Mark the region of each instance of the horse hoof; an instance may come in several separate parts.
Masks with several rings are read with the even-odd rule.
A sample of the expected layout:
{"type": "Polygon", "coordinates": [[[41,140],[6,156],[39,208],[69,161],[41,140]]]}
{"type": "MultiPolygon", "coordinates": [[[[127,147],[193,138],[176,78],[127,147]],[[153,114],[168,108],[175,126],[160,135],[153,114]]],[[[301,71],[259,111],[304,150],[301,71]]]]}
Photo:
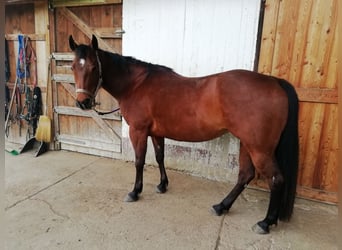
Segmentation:
{"type": "Polygon", "coordinates": [[[220,216],[223,214],[224,210],[221,204],[216,204],[218,205],[213,205],[211,209],[211,210],[215,215],[220,216]]]}
{"type": "Polygon", "coordinates": [[[124,199],[125,202],[134,202],[138,200],[139,198],[140,197],[132,192],[130,192],[124,199]]]}
{"type": "Polygon", "coordinates": [[[157,184],[156,191],[158,193],[165,193],[167,190],[167,186],[161,185],[163,184],[159,184],[158,186],[157,184]]]}
{"type": "Polygon", "coordinates": [[[259,222],[255,224],[252,228],[253,231],[258,234],[269,234],[269,230],[268,225],[263,225],[263,223],[261,222],[259,222]]]}

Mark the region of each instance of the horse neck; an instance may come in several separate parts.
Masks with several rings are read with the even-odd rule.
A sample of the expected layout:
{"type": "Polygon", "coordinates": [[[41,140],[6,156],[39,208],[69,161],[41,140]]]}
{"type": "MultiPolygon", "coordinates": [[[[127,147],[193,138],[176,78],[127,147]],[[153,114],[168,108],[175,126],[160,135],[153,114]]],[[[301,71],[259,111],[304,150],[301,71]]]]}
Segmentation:
{"type": "Polygon", "coordinates": [[[114,97],[119,100],[133,89],[143,81],[144,77],[142,77],[145,70],[143,67],[139,67],[132,64],[128,62],[123,63],[122,61],[120,64],[120,60],[125,60],[122,56],[103,51],[101,51],[100,58],[102,67],[103,77],[103,83],[102,87],[114,97]]]}

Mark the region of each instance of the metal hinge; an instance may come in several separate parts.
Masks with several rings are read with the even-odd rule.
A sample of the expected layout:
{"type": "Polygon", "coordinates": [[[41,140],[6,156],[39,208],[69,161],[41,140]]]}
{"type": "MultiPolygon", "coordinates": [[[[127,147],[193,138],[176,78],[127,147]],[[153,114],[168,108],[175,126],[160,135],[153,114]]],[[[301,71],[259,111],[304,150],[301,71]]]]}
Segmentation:
{"type": "Polygon", "coordinates": [[[122,29],[118,29],[114,31],[115,34],[120,35],[124,34],[126,32],[122,29]]]}

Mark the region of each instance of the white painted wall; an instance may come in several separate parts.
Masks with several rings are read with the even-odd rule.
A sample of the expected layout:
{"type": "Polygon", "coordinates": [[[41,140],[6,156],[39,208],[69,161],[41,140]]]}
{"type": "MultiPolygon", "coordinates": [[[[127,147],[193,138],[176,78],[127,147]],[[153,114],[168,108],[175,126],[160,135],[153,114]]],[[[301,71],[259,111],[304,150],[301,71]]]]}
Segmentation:
{"type": "Polygon", "coordinates": [[[126,32],[123,37],[123,55],[130,55],[142,60],[169,66],[179,73],[188,76],[199,76],[236,68],[252,69],[254,60],[258,21],[259,15],[260,0],[176,0],[172,1],[160,0],[128,0],[123,2],[123,27],[126,32]]]}
{"type": "MultiPolygon", "coordinates": [[[[237,68],[253,70],[259,14],[260,0],[175,0],[171,1],[163,0],[123,0],[123,27],[124,31],[122,47],[123,55],[131,56],[144,61],[165,65],[174,69],[177,73],[187,76],[201,76],[237,68]]],[[[198,161],[203,161],[203,165],[214,165],[219,168],[225,168],[229,161],[228,168],[232,169],[236,167],[236,158],[239,148],[238,140],[226,135],[223,140],[192,144],[167,140],[167,145],[174,145],[197,150],[189,154],[190,159],[186,159],[182,162],[168,160],[171,165],[184,164],[184,162],[196,159],[194,166],[190,162],[190,168],[196,168],[198,161]],[[200,159],[194,156],[199,149],[209,149],[216,152],[211,153],[208,159],[200,159]],[[213,155],[221,150],[222,154],[217,155],[217,159],[213,163],[213,155]],[[228,155],[221,159],[222,155],[228,155]]],[[[123,151],[127,153],[127,158],[133,160],[134,154],[131,153],[130,145],[123,145],[123,151]]],[[[123,126],[123,139],[128,138],[128,126],[124,121],[123,126]]],[[[146,162],[153,161],[153,155],[150,145],[149,156],[146,162]]],[[[200,171],[190,170],[201,175],[200,171]]],[[[214,176],[213,179],[221,179],[214,176]]]]}

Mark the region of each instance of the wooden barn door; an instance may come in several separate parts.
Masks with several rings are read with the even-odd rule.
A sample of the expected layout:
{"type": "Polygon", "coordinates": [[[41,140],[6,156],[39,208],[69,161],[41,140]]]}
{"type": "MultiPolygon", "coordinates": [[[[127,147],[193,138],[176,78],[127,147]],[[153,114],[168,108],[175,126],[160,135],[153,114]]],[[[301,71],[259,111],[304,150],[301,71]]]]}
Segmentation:
{"type": "Polygon", "coordinates": [[[262,73],[275,75],[288,80],[295,85],[300,101],[299,127],[300,139],[300,159],[298,183],[298,195],[309,198],[331,202],[337,202],[337,186],[338,162],[337,158],[338,148],[338,127],[337,116],[338,112],[337,57],[337,0],[305,0],[301,1],[293,0],[266,0],[265,13],[258,70],[262,73]]]}
{"type": "MultiPolygon", "coordinates": [[[[121,117],[119,113],[100,116],[94,111],[84,111],[75,107],[75,88],[74,79],[70,67],[73,57],[68,44],[69,35],[73,35],[74,39],[79,43],[89,44],[92,34],[96,35],[98,39],[100,48],[121,54],[122,21],[122,5],[120,0],[115,4],[96,5],[88,6],[65,6],[69,1],[55,1],[54,22],[55,24],[53,33],[54,37],[55,45],[51,63],[54,109],[55,130],[57,146],[63,149],[109,157],[121,158],[121,117]]],[[[107,111],[113,110],[119,104],[105,90],[101,89],[98,94],[96,100],[98,110],[107,111]]],[[[97,1],[91,1],[92,4],[97,1]]]]}

